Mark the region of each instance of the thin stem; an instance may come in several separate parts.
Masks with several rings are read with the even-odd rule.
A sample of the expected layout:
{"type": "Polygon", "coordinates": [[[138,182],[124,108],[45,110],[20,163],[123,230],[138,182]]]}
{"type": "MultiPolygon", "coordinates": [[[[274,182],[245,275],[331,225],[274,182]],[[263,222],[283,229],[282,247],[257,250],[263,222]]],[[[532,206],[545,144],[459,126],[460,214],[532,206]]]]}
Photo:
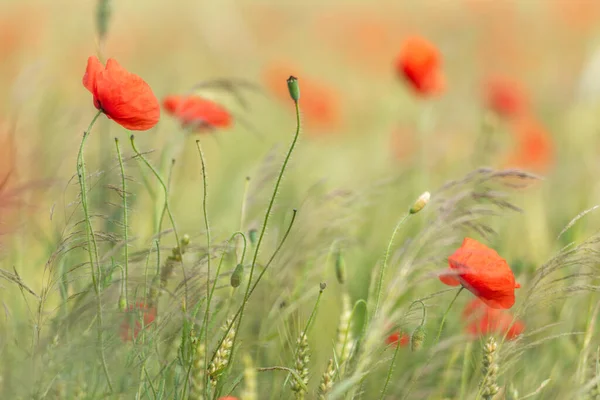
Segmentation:
{"type": "MultiPolygon", "coordinates": [[[[137,157],[139,157],[152,172],[159,182],[164,191],[165,201],[165,207],[171,223],[172,225],[177,244],[177,247],[181,245],[180,239],[178,233],[173,215],[170,208],[169,201],[169,191],[163,180],[156,170],[138,150],[136,147],[134,139],[134,135],[130,135],[130,140],[132,147],[137,157]]],[[[182,271],[184,282],[184,298],[185,304],[187,304],[188,292],[188,284],[185,269],[182,257],[182,261],[180,263],[182,271]]]]}
{"type": "Polygon", "coordinates": [[[128,261],[129,255],[128,232],[128,208],[127,201],[126,180],[123,161],[118,138],[115,138],[115,142],[118,158],[122,180],[122,187],[123,209],[123,219],[124,249],[124,275],[125,297],[126,309],[128,309],[129,302],[128,301],[128,276],[129,266],[128,261]]]}
{"type": "MultiPolygon", "coordinates": [[[[299,103],[296,100],[295,105],[297,123],[295,135],[285,158],[276,182],[264,219],[260,234],[258,239],[253,258],[250,270],[247,287],[243,302],[240,311],[238,327],[232,346],[231,354],[234,355],[234,348],[237,337],[237,333],[240,329],[244,313],[245,307],[248,301],[250,294],[250,288],[256,264],[259,251],[264,238],[267,226],[279,187],[281,183],[283,175],[293,152],[299,136],[301,124],[299,103]]],[[[266,271],[266,266],[263,272],[266,271]]]]}
{"type": "Polygon", "coordinates": [[[438,344],[442,333],[443,328],[447,315],[448,315],[451,308],[461,292],[463,291],[464,287],[461,286],[461,287],[457,292],[455,296],[450,303],[448,307],[443,315],[441,323],[435,340],[435,344],[438,344]]]}
{"type": "Polygon", "coordinates": [[[380,399],[380,400],[383,399],[393,372],[393,368],[400,348],[400,338],[397,343],[395,345],[395,350],[390,365],[388,369],[388,372],[384,386],[381,392],[380,399]]]}
{"type": "MultiPolygon", "coordinates": [[[[196,140],[198,150],[201,162],[203,183],[203,213],[204,217],[207,241],[207,270],[206,289],[208,297],[206,305],[206,309],[204,321],[204,343],[205,349],[208,349],[208,323],[210,308],[210,302],[212,297],[210,291],[211,253],[210,255],[211,238],[209,222],[207,210],[207,179],[206,166],[204,156],[200,142],[200,140],[196,140]]],[[[205,350],[205,362],[204,369],[207,370],[208,366],[208,352],[205,350]]]]}
{"type": "Polygon", "coordinates": [[[97,302],[97,324],[98,330],[97,334],[98,342],[98,349],[104,374],[111,393],[113,388],[104,352],[103,333],[103,325],[100,281],[101,277],[100,267],[98,263],[99,258],[98,253],[98,248],[90,218],[88,206],[85,165],[84,158],[84,146],[87,138],[90,134],[92,128],[96,121],[102,113],[102,111],[98,111],[83,135],[78,154],[76,167],[81,193],[81,203],[84,214],[87,247],[91,271],[92,282],[97,302]],[[97,277],[94,271],[94,264],[96,268],[97,277]]]}
{"type": "MultiPolygon", "coordinates": [[[[297,212],[294,208],[291,221],[280,243],[275,251],[257,278],[248,295],[248,299],[252,294],[261,280],[263,276],[279,252],[288,237],[295,220],[297,212]]],[[[241,313],[243,304],[242,304],[232,319],[230,323],[225,330],[225,333],[216,347],[219,348],[222,344],[226,336],[241,313]]],[[[228,364],[231,365],[231,354],[228,364]]],[[[236,330],[236,335],[238,334],[239,330],[240,329],[236,330]]],[[[215,359],[213,354],[213,359],[210,360],[212,361],[215,359]]],[[[236,338],[234,336],[234,344],[236,338]]],[[[250,285],[250,282],[247,284],[250,285]]]]}
{"type": "Polygon", "coordinates": [[[377,290],[376,304],[375,305],[374,316],[377,315],[379,307],[384,276],[392,246],[396,235],[400,227],[406,220],[410,215],[410,213],[408,213],[402,217],[397,224],[388,243],[384,258],[384,261],[380,271],[380,273],[377,290]]]}

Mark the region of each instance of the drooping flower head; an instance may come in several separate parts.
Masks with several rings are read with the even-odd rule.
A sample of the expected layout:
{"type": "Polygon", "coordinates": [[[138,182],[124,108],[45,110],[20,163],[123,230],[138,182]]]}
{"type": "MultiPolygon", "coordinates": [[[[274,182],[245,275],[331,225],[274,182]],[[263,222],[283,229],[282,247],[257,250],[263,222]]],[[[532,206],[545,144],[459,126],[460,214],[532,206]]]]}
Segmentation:
{"type": "Polygon", "coordinates": [[[405,347],[409,345],[410,341],[410,336],[406,333],[405,333],[398,331],[393,331],[386,339],[386,344],[391,345],[396,345],[401,347],[405,347]]]}
{"type": "Polygon", "coordinates": [[[417,93],[424,96],[429,96],[441,93],[445,87],[445,79],[441,69],[442,63],[442,58],[437,48],[429,41],[419,36],[413,36],[406,39],[402,45],[401,49],[396,61],[396,68],[397,72],[414,90],[417,93]]]}
{"type": "Polygon", "coordinates": [[[471,238],[465,238],[460,248],[455,251],[448,259],[449,263],[449,270],[443,273],[439,277],[442,282],[451,286],[457,286],[461,285],[470,291],[491,308],[502,309],[509,309],[514,305],[515,301],[514,289],[521,286],[515,282],[514,275],[507,262],[494,250],[471,238]]]}
{"type": "Polygon", "coordinates": [[[147,306],[143,303],[139,302],[134,305],[130,305],[128,310],[127,310],[120,328],[120,336],[123,341],[131,341],[137,338],[142,331],[142,329],[147,329],[154,322],[156,315],[156,308],[147,306]]]}
{"type": "Polygon", "coordinates": [[[488,306],[476,297],[465,306],[462,317],[467,322],[466,329],[468,334],[476,336],[487,336],[491,334],[496,334],[505,335],[509,340],[513,340],[523,333],[525,329],[525,324],[519,320],[513,321],[513,316],[507,311],[488,307],[488,306]]]}
{"type": "Polygon", "coordinates": [[[93,56],[88,58],[88,63],[83,79],[83,85],[93,94],[95,107],[100,110],[108,117],[129,130],[149,130],[158,123],[160,116],[160,105],[148,84],[140,77],[127,71],[115,60],[110,58],[104,67],[97,57],[93,56]]]}
{"type": "Polygon", "coordinates": [[[514,118],[524,115],[529,112],[529,101],[524,89],[517,81],[501,76],[494,76],[487,79],[484,86],[484,99],[487,108],[491,109],[499,115],[505,118],[514,118]]]}
{"type": "Polygon", "coordinates": [[[193,95],[184,96],[174,95],[163,98],[163,106],[167,112],[178,119],[181,123],[183,127],[199,131],[206,129],[225,128],[229,128],[233,123],[233,117],[226,108],[208,99],[193,95]]]}

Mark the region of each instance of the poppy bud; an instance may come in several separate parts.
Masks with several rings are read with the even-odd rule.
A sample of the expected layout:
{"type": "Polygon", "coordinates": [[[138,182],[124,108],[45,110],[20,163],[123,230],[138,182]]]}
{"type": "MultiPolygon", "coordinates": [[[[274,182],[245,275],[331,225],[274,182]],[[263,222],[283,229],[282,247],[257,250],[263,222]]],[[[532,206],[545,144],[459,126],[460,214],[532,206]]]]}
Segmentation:
{"type": "Polygon", "coordinates": [[[327,286],[327,284],[323,282],[324,283],[320,283],[320,290],[321,292],[325,290],[327,286]]]}
{"type": "Polygon", "coordinates": [[[184,234],[181,240],[181,246],[184,247],[188,246],[190,242],[190,238],[188,234],[184,234]]]}
{"type": "Polygon", "coordinates": [[[256,229],[253,229],[249,230],[249,238],[251,245],[255,245],[257,241],[257,231],[256,229]]]}
{"type": "Polygon", "coordinates": [[[126,299],[124,295],[119,296],[118,305],[120,311],[125,311],[126,309],[126,299]]]}
{"type": "Polygon", "coordinates": [[[431,196],[429,192],[424,192],[415,202],[409,210],[410,214],[415,214],[422,210],[427,204],[429,201],[431,196]]]}
{"type": "Polygon", "coordinates": [[[335,270],[337,279],[340,284],[344,284],[346,280],[346,268],[345,261],[342,255],[342,253],[340,249],[338,249],[336,253],[335,266],[335,270]]]}
{"type": "Polygon", "coordinates": [[[290,76],[287,80],[287,82],[289,93],[292,99],[297,103],[299,100],[300,96],[300,92],[299,87],[298,80],[295,76],[290,76]]]}
{"type": "Polygon", "coordinates": [[[242,277],[243,277],[244,268],[242,264],[238,264],[235,269],[230,278],[230,283],[232,287],[236,288],[240,285],[242,277]]]}
{"type": "Polygon", "coordinates": [[[422,347],[424,343],[426,335],[425,331],[422,325],[418,327],[417,327],[412,334],[411,339],[411,350],[414,352],[419,351],[422,347]]]}

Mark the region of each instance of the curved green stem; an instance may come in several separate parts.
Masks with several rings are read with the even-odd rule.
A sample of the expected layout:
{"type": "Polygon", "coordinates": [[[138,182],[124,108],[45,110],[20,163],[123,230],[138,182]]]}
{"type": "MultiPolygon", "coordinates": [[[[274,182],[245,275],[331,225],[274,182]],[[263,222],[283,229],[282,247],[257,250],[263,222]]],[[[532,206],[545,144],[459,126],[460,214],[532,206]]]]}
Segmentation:
{"type": "MultiPolygon", "coordinates": [[[[265,235],[266,230],[271,213],[282,179],[296,144],[299,136],[301,125],[299,103],[295,100],[295,105],[297,125],[295,134],[284,161],[279,174],[266,212],[261,230],[254,253],[249,275],[247,289],[241,306],[238,327],[232,346],[231,354],[233,355],[234,353],[235,340],[237,339],[237,332],[239,332],[243,318],[245,307],[248,301],[250,294],[250,288],[260,248],[265,235]]],[[[266,266],[263,272],[266,271],[266,266]]]]}
{"type": "MultiPolygon", "coordinates": [[[[269,260],[257,278],[255,282],[252,286],[248,295],[248,299],[252,295],[258,284],[267,270],[286,241],[296,218],[297,210],[294,209],[291,221],[281,241],[269,260]]],[[[241,313],[243,304],[238,308],[236,313],[227,327],[223,336],[216,347],[219,348],[222,344],[226,336],[241,313]]],[[[231,365],[231,354],[230,359],[227,365],[231,365]]],[[[236,335],[238,334],[239,330],[240,329],[236,330],[236,335]]],[[[213,354],[213,359],[211,359],[211,363],[214,359],[214,355],[213,354]]],[[[234,344],[236,338],[234,336],[234,344]]],[[[250,285],[251,281],[247,284],[250,285]]]]}
{"type": "MultiPolygon", "coordinates": [[[[170,208],[169,201],[169,191],[163,180],[160,175],[156,170],[138,150],[135,144],[134,135],[130,135],[130,140],[132,147],[137,157],[139,157],[144,163],[151,171],[157,179],[163,189],[165,198],[165,207],[171,223],[172,225],[177,244],[177,247],[181,245],[180,239],[178,233],[173,215],[170,208]]],[[[180,264],[181,266],[184,282],[184,301],[187,305],[188,293],[188,284],[185,269],[182,257],[182,260],[180,264]]]]}
{"type": "Polygon", "coordinates": [[[124,283],[125,289],[124,291],[126,307],[127,309],[129,304],[128,297],[128,275],[129,266],[128,261],[129,255],[128,232],[128,208],[127,201],[126,180],[123,161],[118,138],[115,138],[115,142],[118,158],[122,180],[122,187],[123,209],[123,219],[124,249],[124,283]]]}
{"type": "Polygon", "coordinates": [[[380,395],[380,400],[384,398],[391,376],[393,372],[393,368],[400,348],[400,337],[398,341],[395,345],[395,349],[394,354],[391,361],[390,366],[388,369],[388,371],[385,383],[380,395]]]}
{"type": "Polygon", "coordinates": [[[93,126],[103,111],[98,111],[92,120],[88,128],[84,133],[80,146],[77,158],[77,164],[76,168],[81,192],[81,202],[86,226],[85,230],[88,254],[91,270],[92,283],[96,297],[97,309],[97,324],[98,330],[97,334],[98,344],[98,349],[103,370],[110,392],[112,392],[113,388],[104,352],[103,331],[102,307],[100,291],[101,271],[99,264],[98,248],[89,213],[87,193],[86,176],[84,156],[84,146],[87,138],[90,134],[93,126]],[[93,271],[96,267],[96,272],[93,271]]]}
{"type": "MultiPolygon", "coordinates": [[[[211,242],[210,228],[207,210],[207,179],[206,166],[204,156],[200,142],[200,140],[196,140],[198,150],[201,162],[203,182],[203,213],[204,217],[207,241],[207,268],[206,289],[208,297],[206,305],[206,309],[203,328],[204,330],[204,345],[206,350],[208,347],[208,323],[210,308],[210,304],[212,296],[210,289],[211,256],[210,252],[211,242]]],[[[205,362],[204,369],[208,369],[208,352],[205,351],[205,362]]],[[[216,279],[215,284],[216,286],[216,279]]]]}
{"type": "Polygon", "coordinates": [[[379,278],[377,290],[377,294],[375,308],[373,316],[377,315],[379,307],[384,276],[387,266],[388,260],[395,237],[400,227],[406,220],[406,219],[412,214],[408,213],[403,216],[401,220],[397,223],[390,239],[385,253],[384,260],[383,264],[381,268],[379,278]]]}
{"type": "Polygon", "coordinates": [[[437,335],[435,340],[435,344],[438,344],[441,336],[446,318],[449,313],[450,310],[461,292],[462,292],[464,288],[462,285],[461,287],[457,292],[455,296],[450,303],[448,307],[443,315],[437,335]]]}

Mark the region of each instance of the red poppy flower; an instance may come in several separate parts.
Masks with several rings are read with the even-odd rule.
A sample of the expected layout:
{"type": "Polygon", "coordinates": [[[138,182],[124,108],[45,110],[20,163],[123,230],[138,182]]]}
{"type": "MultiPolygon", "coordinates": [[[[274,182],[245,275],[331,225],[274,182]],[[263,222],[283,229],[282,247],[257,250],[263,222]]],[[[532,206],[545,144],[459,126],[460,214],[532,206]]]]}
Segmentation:
{"type": "Polygon", "coordinates": [[[332,88],[323,83],[308,77],[301,73],[298,73],[297,68],[293,68],[285,65],[279,65],[266,69],[264,79],[269,90],[279,99],[291,107],[293,107],[293,102],[291,102],[286,80],[291,75],[299,77],[300,89],[300,106],[304,124],[305,122],[308,134],[313,134],[317,131],[322,132],[326,130],[335,130],[341,124],[342,116],[340,100],[339,94],[332,88]]]}
{"type": "Polygon", "coordinates": [[[94,105],[111,119],[130,130],[148,130],[158,123],[160,116],[160,106],[149,85],[140,77],[127,71],[114,59],[108,59],[105,68],[96,56],[88,57],[88,63],[83,79],[83,85],[94,95],[94,105]]]}
{"type": "Polygon", "coordinates": [[[406,333],[404,333],[398,331],[391,333],[386,339],[386,343],[389,345],[398,345],[401,347],[405,347],[409,345],[410,341],[410,336],[406,333]]]}
{"type": "Polygon", "coordinates": [[[130,305],[120,328],[120,336],[123,341],[131,341],[138,337],[143,328],[145,329],[154,322],[156,315],[156,309],[153,307],[148,307],[143,303],[139,302],[134,305],[130,305]],[[142,319],[143,321],[143,327],[142,324],[142,319]]]}
{"type": "Polygon", "coordinates": [[[232,125],[233,119],[231,115],[224,107],[210,100],[195,95],[185,96],[172,95],[168,96],[163,99],[163,106],[169,114],[179,119],[182,125],[187,128],[198,130],[220,128],[227,128],[232,125]]]}
{"type": "Polygon", "coordinates": [[[465,238],[460,248],[453,253],[448,259],[449,263],[449,271],[442,273],[439,277],[442,282],[451,286],[461,285],[470,291],[490,307],[508,309],[514,305],[515,299],[514,289],[521,286],[515,282],[515,277],[508,264],[497,252],[471,238],[465,238]]]}
{"type": "Polygon", "coordinates": [[[554,145],[551,137],[541,124],[532,117],[523,117],[513,123],[512,130],[517,142],[514,150],[508,159],[509,166],[522,168],[536,172],[543,173],[547,172],[553,163],[554,159],[554,145]]]}
{"type": "Polygon", "coordinates": [[[487,107],[503,117],[510,118],[517,117],[523,115],[529,111],[529,106],[527,97],[524,90],[518,82],[501,76],[490,77],[485,84],[485,101],[487,107]]]}
{"type": "Polygon", "coordinates": [[[220,397],[218,400],[239,400],[239,399],[233,396],[228,396],[224,397],[220,397]]]}
{"type": "Polygon", "coordinates": [[[523,333],[525,329],[525,324],[519,320],[513,321],[513,316],[509,313],[505,311],[488,307],[480,299],[476,298],[467,304],[463,312],[463,319],[467,321],[466,331],[470,334],[476,336],[484,336],[492,334],[498,334],[505,335],[510,341],[523,333]]]}
{"type": "Polygon", "coordinates": [[[416,92],[424,96],[438,94],[444,90],[445,86],[445,80],[441,68],[442,61],[441,56],[437,48],[427,40],[418,36],[406,38],[403,44],[396,62],[396,70],[411,86],[416,92]]]}

